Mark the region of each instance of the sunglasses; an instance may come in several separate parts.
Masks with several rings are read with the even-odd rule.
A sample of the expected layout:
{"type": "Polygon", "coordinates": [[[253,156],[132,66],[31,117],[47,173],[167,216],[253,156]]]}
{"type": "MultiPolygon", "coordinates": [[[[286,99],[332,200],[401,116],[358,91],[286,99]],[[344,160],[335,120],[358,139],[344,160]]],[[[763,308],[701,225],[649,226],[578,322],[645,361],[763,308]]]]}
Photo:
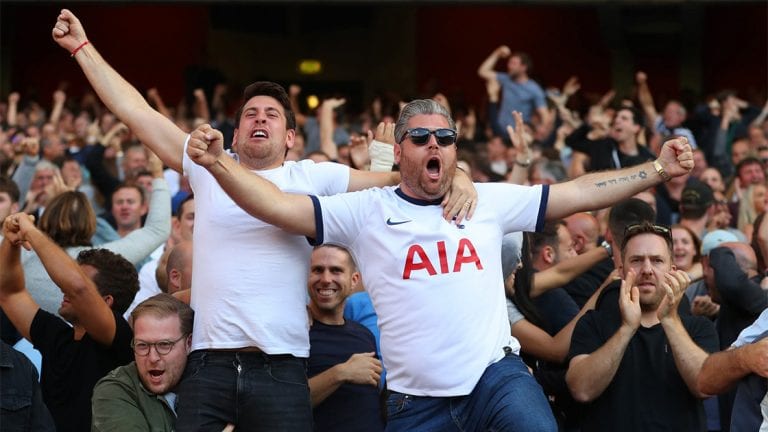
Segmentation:
{"type": "Polygon", "coordinates": [[[624,250],[629,240],[637,235],[649,233],[657,235],[664,238],[671,250],[673,241],[671,230],[670,228],[662,225],[658,225],[646,222],[647,223],[635,224],[627,226],[624,231],[624,236],[621,247],[622,251],[624,250]]]}
{"type": "Polygon", "coordinates": [[[456,130],[445,128],[441,128],[433,130],[430,130],[426,128],[414,128],[406,130],[399,142],[401,143],[406,137],[410,137],[412,143],[419,145],[425,145],[429,140],[430,135],[434,135],[438,144],[441,146],[449,146],[455,143],[457,139],[457,134],[456,130]]]}
{"type": "Polygon", "coordinates": [[[662,225],[658,225],[649,223],[643,223],[641,224],[636,224],[630,225],[626,227],[624,233],[624,237],[632,236],[643,233],[651,233],[659,235],[668,238],[672,238],[671,230],[667,227],[662,225]]]}

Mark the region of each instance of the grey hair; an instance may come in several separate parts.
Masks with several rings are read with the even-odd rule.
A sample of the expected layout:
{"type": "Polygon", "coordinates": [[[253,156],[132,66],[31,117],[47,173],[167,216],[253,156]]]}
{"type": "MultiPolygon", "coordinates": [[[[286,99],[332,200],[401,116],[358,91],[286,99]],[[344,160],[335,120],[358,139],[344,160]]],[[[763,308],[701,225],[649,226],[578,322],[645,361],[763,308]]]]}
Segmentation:
{"type": "Polygon", "coordinates": [[[394,135],[397,143],[401,143],[405,136],[409,120],[416,115],[427,115],[434,114],[441,115],[446,118],[451,129],[456,129],[455,123],[447,109],[442,105],[432,99],[418,99],[410,102],[403,107],[396,123],[394,135]]]}
{"type": "Polygon", "coordinates": [[[60,169],[58,166],[47,160],[43,159],[44,160],[41,160],[35,164],[34,172],[37,173],[38,171],[47,170],[52,170],[57,173],[60,173],[60,169]]]}
{"type": "Polygon", "coordinates": [[[511,274],[516,270],[518,265],[521,260],[521,252],[523,240],[523,236],[522,232],[513,232],[504,235],[502,240],[501,259],[503,275],[503,280],[506,281],[510,274],[511,274]]]}

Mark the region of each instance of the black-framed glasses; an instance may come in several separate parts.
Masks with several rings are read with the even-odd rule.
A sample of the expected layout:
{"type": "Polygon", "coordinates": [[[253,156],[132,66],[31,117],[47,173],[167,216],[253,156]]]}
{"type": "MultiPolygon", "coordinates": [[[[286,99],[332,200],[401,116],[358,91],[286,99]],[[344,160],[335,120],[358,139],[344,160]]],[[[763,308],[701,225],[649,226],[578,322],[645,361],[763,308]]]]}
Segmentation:
{"type": "Polygon", "coordinates": [[[438,144],[441,146],[448,146],[454,144],[457,139],[457,134],[456,130],[447,128],[440,128],[432,130],[422,127],[407,129],[405,133],[400,140],[401,143],[406,137],[410,137],[411,141],[412,142],[417,145],[425,145],[429,140],[430,135],[434,135],[438,144]]]}
{"type": "Polygon", "coordinates": [[[178,342],[187,337],[187,335],[183,335],[175,340],[163,340],[152,343],[143,341],[131,340],[131,346],[135,354],[141,356],[147,356],[154,345],[156,352],[160,355],[166,355],[170,353],[178,342]]]}

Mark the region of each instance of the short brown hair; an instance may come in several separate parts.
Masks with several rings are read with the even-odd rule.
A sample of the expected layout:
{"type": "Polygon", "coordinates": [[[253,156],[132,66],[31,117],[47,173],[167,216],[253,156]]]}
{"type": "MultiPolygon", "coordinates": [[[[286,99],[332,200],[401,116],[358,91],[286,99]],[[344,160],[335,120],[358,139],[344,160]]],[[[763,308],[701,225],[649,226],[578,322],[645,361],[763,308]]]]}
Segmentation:
{"type": "Polygon", "coordinates": [[[91,240],[96,230],[96,218],[95,213],[87,197],[82,192],[74,191],[69,191],[62,193],[51,200],[40,219],[39,225],[41,230],[50,236],[55,243],[62,247],[81,246],[91,246],[91,240]]]}
{"type": "Polygon", "coordinates": [[[250,99],[257,96],[266,96],[271,97],[278,101],[285,111],[286,123],[287,130],[296,130],[296,119],[288,95],[283,87],[276,83],[268,81],[257,81],[246,87],[243,93],[243,100],[241,105],[238,109],[235,116],[236,127],[239,127],[242,114],[245,106],[250,99]]]}
{"type": "Polygon", "coordinates": [[[131,322],[134,323],[140,317],[144,315],[153,315],[159,318],[163,318],[168,316],[177,315],[180,321],[180,330],[183,335],[187,335],[192,333],[194,317],[194,312],[190,306],[170,294],[164,293],[160,293],[141,302],[131,313],[131,322]]]}

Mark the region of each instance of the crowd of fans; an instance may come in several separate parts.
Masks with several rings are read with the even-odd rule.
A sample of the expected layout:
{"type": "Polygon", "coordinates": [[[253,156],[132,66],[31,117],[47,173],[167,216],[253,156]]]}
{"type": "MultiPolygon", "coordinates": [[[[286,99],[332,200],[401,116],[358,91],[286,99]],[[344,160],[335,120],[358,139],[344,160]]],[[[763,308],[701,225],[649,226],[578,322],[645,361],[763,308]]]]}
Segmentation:
{"type": "MultiPolygon", "coordinates": [[[[653,77],[638,70],[632,94],[617,95],[609,87],[597,101],[581,95],[578,77],[544,89],[529,76],[533,66],[530,55],[500,45],[479,67],[477,85],[487,88],[486,106],[455,106],[442,94],[428,95],[456,120],[457,167],[477,183],[556,185],[596,172],[653,163],[663,182],[607,209],[574,213],[539,226],[536,233],[506,235],[501,252],[511,333],[545,395],[560,430],[755,430],[765,424],[766,368],[759,360],[768,318],[761,315],[768,304],[768,224],[765,220],[768,160],[768,106],[751,106],[731,90],[722,89],[693,106],[654,99],[653,77]],[[669,177],[657,161],[669,140],[682,140],[692,148],[693,170],[669,177]],[[662,266],[669,293],[645,302],[648,267],[662,266]]],[[[206,362],[192,336],[192,232],[212,229],[196,221],[195,194],[213,192],[196,190],[162,150],[143,141],[142,121],[122,119],[99,90],[75,96],[58,89],[49,100],[36,100],[12,91],[0,105],[0,218],[4,223],[0,263],[0,304],[4,308],[0,360],[3,385],[2,424],[26,423],[29,430],[123,430],[120,401],[132,395],[148,421],[172,431],[176,417],[175,388],[185,370],[206,362]],[[71,378],[53,356],[64,356],[58,336],[90,343],[69,361],[99,366],[71,378]],[[37,375],[6,343],[31,356],[42,378],[42,397],[36,383],[37,375]],[[4,396],[16,388],[29,403],[13,407],[4,396]],[[69,403],[87,406],[87,416],[73,417],[69,403]],[[21,313],[28,304],[36,304],[44,313],[21,313]],[[9,373],[7,363],[26,365],[9,373]],[[132,330],[121,324],[123,316],[132,323],[132,330]],[[61,390],[74,384],[82,391],[61,390]],[[63,317],[72,327],[58,325],[63,317]]],[[[316,430],[383,430],[389,414],[404,410],[408,395],[395,407],[379,408],[379,397],[386,399],[387,355],[382,356],[376,317],[362,283],[378,276],[361,274],[345,249],[322,248],[281,272],[309,274],[307,305],[312,319],[309,386],[316,430]]],[[[306,109],[299,85],[288,85],[284,110],[295,115],[295,136],[283,160],[339,164],[363,171],[389,169],[406,134],[416,143],[417,130],[398,135],[394,125],[407,102],[390,93],[373,99],[362,114],[345,111],[346,94],[329,94],[314,111],[306,109]]],[[[209,91],[195,89],[194,99],[170,108],[155,88],[143,96],[158,114],[194,139],[206,124],[222,132],[222,145],[247,159],[236,146],[243,113],[229,110],[235,91],[222,82],[209,91]]],[[[249,419],[224,417],[227,429],[250,430],[249,419]]],[[[488,194],[469,201],[460,215],[471,214],[488,194]]],[[[251,352],[240,352],[237,361],[252,367],[251,352]]],[[[440,142],[439,129],[426,132],[426,142],[440,142]]],[[[67,50],[88,55],[87,41],[67,50]]],[[[260,265],[241,255],[236,262],[249,268],[260,265]]],[[[601,182],[615,184],[635,180],[622,177],[601,182]]],[[[183,174],[193,164],[185,156],[183,174]]],[[[276,354],[257,346],[258,354],[276,354]]]]}

